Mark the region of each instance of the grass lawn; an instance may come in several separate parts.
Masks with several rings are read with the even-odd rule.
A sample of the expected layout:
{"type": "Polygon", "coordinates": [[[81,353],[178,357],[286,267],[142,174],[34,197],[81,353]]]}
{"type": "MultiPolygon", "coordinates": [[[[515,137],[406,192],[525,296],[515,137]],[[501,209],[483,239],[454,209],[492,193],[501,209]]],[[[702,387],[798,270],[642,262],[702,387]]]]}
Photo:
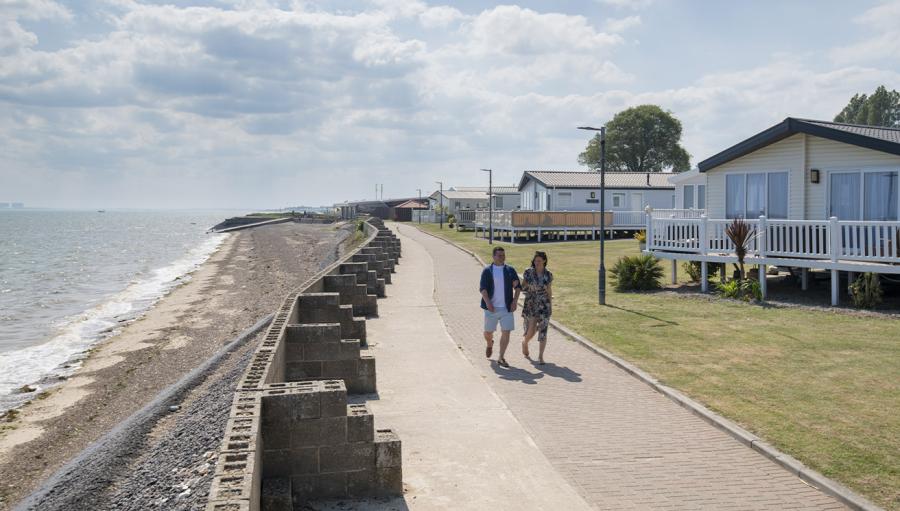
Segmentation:
{"type": "MultiPolygon", "coordinates": [[[[872,317],[803,308],[769,307],[720,299],[696,293],[617,293],[608,281],[607,307],[597,305],[597,272],[599,251],[597,242],[573,242],[518,245],[494,241],[507,250],[507,261],[521,273],[528,265],[535,249],[548,252],[549,268],[554,274],[554,317],[602,347],[626,359],[734,421],[828,477],[834,478],[887,509],[900,510],[900,321],[884,317],[872,317]]],[[[471,232],[461,232],[423,223],[422,229],[440,235],[490,260],[490,246],[471,232]]],[[[636,240],[614,240],[606,243],[607,269],[622,256],[639,253],[636,240]]],[[[663,261],[666,283],[670,282],[671,263],[663,261]]],[[[686,278],[679,264],[679,277],[686,278]]]]}

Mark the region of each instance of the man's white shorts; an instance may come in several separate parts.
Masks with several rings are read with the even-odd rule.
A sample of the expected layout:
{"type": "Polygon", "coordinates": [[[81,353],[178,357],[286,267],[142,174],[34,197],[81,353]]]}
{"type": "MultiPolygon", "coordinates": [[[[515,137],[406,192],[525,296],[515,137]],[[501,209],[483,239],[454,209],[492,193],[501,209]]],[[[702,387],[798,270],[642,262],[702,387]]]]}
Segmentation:
{"type": "Polygon", "coordinates": [[[504,308],[495,308],[495,313],[484,309],[484,332],[494,332],[499,322],[501,331],[511,331],[515,329],[514,314],[508,311],[504,308]]]}

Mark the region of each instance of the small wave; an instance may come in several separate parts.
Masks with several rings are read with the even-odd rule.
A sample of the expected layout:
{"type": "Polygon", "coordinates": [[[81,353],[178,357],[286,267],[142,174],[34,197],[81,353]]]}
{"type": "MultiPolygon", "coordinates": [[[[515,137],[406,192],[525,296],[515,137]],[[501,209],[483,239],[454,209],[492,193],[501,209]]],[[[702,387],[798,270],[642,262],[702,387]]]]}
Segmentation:
{"type": "Polygon", "coordinates": [[[0,353],[0,367],[5,368],[0,377],[0,412],[20,405],[25,401],[34,397],[38,393],[16,393],[23,385],[54,380],[52,376],[71,374],[79,367],[87,352],[96,342],[116,334],[124,324],[141,316],[160,299],[176,287],[190,280],[189,274],[193,272],[215,252],[227,236],[225,233],[210,236],[184,256],[166,266],[149,272],[148,278],[132,281],[122,290],[105,301],[77,315],[67,318],[59,327],[55,335],[44,343],[19,350],[0,353]]]}

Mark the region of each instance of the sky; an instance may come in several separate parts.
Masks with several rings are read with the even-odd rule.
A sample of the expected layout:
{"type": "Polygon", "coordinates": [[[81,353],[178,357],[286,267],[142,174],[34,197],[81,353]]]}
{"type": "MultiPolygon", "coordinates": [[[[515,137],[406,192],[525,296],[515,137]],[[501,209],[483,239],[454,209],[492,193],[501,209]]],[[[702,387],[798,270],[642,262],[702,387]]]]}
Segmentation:
{"type": "Polygon", "coordinates": [[[478,169],[494,168],[494,184],[515,184],[524,170],[580,170],[576,159],[592,134],[574,129],[582,125],[601,126],[624,108],[651,103],[670,111],[683,123],[683,140],[694,164],[788,117],[831,120],[855,93],[870,93],[880,84],[900,90],[900,1],[763,1],[745,2],[650,0],[523,1],[512,5],[481,2],[251,0],[153,3],[128,0],[0,0],[0,200],[57,208],[273,208],[375,198],[375,184],[383,184],[385,199],[431,194],[441,180],[445,187],[487,185],[487,175],[478,169]]]}

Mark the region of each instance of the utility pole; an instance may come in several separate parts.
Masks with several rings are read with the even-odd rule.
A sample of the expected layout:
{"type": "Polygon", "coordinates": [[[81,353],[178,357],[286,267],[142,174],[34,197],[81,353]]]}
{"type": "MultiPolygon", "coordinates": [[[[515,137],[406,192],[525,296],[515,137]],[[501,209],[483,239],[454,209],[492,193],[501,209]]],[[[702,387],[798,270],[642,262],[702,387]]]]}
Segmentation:
{"type": "Polygon", "coordinates": [[[440,218],[440,228],[442,231],[443,225],[443,185],[442,181],[436,181],[437,185],[438,183],[440,187],[440,209],[438,213],[440,218]]]}
{"type": "Polygon", "coordinates": [[[488,193],[489,209],[489,244],[492,245],[493,241],[492,214],[493,210],[492,181],[492,169],[479,169],[489,173],[489,189],[488,193]]]}
{"type": "MultiPolygon", "coordinates": [[[[418,223],[421,224],[421,210],[419,209],[417,209],[418,215],[418,223]]],[[[421,189],[417,189],[418,197],[420,200],[421,198],[421,189]]]]}
{"type": "Polygon", "coordinates": [[[606,272],[604,260],[605,256],[605,169],[606,165],[605,150],[606,143],[605,132],[605,126],[598,128],[586,127],[578,127],[578,129],[600,132],[601,159],[600,174],[601,179],[600,188],[600,261],[598,272],[598,297],[600,305],[606,305],[606,272]]]}

